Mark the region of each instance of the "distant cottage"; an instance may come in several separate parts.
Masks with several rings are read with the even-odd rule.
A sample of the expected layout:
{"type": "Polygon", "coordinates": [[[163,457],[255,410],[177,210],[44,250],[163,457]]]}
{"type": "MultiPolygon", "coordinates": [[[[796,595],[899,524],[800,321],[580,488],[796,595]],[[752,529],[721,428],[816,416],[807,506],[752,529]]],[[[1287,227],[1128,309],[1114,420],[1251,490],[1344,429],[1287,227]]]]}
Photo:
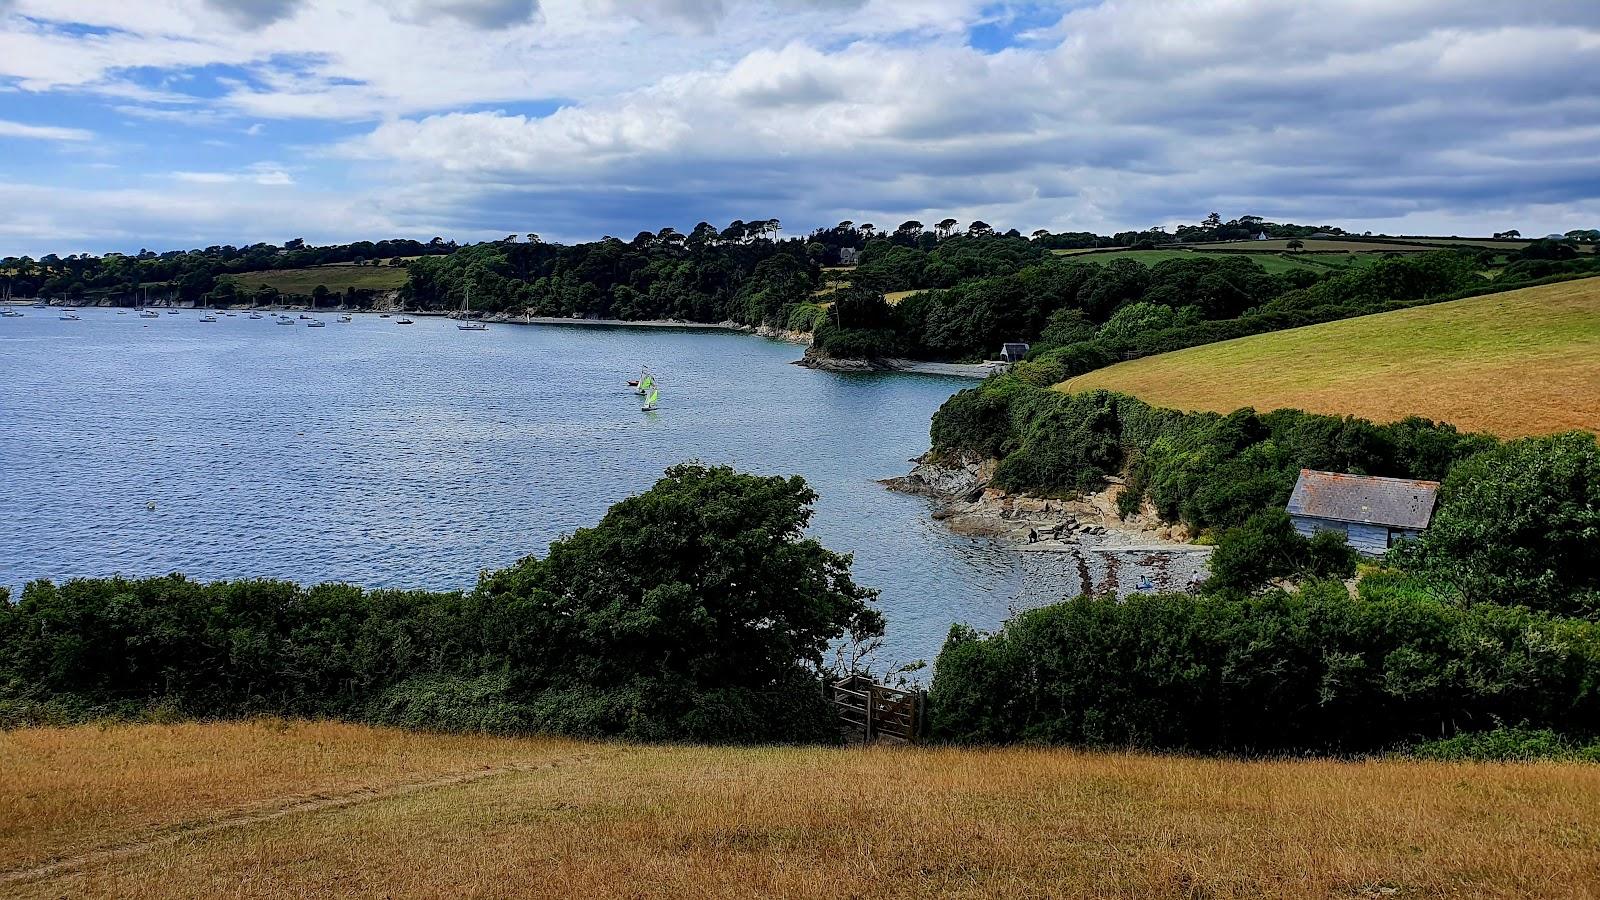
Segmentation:
{"type": "Polygon", "coordinates": [[[1418,536],[1430,523],[1439,482],[1342,474],[1302,469],[1286,508],[1297,532],[1308,537],[1320,531],[1335,531],[1344,535],[1348,544],[1362,554],[1376,557],[1401,540],[1418,536]]]}
{"type": "Polygon", "coordinates": [[[1259,241],[1264,241],[1269,239],[1267,234],[1263,231],[1264,232],[1259,232],[1255,235],[1254,240],[1259,241]]]}
{"type": "Polygon", "coordinates": [[[1000,359],[1008,364],[1022,361],[1029,349],[1030,344],[1022,342],[1008,342],[1001,345],[1000,359]]]}
{"type": "Polygon", "coordinates": [[[856,248],[849,248],[847,247],[840,250],[840,265],[857,265],[859,257],[859,250],[856,248]]]}

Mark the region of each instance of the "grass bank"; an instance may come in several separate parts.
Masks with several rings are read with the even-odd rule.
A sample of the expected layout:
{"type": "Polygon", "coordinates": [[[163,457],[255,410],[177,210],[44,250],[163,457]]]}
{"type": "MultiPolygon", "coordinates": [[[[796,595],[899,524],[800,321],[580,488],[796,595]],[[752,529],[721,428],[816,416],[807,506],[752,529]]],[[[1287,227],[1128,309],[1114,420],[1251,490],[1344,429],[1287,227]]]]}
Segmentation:
{"type": "Polygon", "coordinates": [[[271,287],[286,295],[310,296],[315,287],[321,285],[336,293],[341,293],[348,288],[377,291],[397,289],[404,286],[409,278],[406,267],[385,265],[375,266],[329,265],[315,267],[273,270],[225,276],[241,290],[254,290],[264,287],[271,287]]]}
{"type": "Polygon", "coordinates": [[[1244,761],[1042,750],[860,749],[651,747],[416,734],[318,721],[21,729],[0,734],[0,891],[16,896],[462,896],[638,897],[1081,896],[1174,897],[1591,896],[1600,862],[1600,767],[1582,764],[1466,764],[1405,761],[1244,761]]]}
{"type": "Polygon", "coordinates": [[[1499,293],[1230,340],[1121,363],[1072,378],[1059,387],[1071,392],[1101,388],[1128,393],[1159,407],[1226,412],[1247,406],[1262,410],[1286,408],[1361,417],[1382,422],[1417,415],[1507,437],[1543,434],[1576,428],[1600,431],[1600,277],[1499,293]]]}

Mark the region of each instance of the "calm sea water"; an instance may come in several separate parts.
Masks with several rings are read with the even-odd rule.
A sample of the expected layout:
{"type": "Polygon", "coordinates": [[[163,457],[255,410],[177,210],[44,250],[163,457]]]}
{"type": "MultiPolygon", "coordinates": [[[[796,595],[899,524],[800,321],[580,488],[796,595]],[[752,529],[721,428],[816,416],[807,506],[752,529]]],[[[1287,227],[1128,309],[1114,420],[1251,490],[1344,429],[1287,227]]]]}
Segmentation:
{"type": "Polygon", "coordinates": [[[87,308],[78,322],[58,321],[58,311],[27,309],[25,318],[0,318],[0,583],[18,590],[28,579],[182,572],[204,579],[253,576],[441,589],[470,587],[480,569],[501,567],[598,518],[611,503],[647,488],[670,464],[695,459],[761,473],[803,475],[820,494],[812,532],[829,547],[854,554],[857,581],[880,589],[890,631],[880,662],[932,659],[952,621],[994,628],[1016,608],[1060,599],[1079,590],[1074,565],[951,535],[929,517],[926,501],[888,492],[876,480],[906,472],[909,459],[927,450],[930,415],[964,380],[912,375],[840,375],[792,366],[801,348],[739,334],[494,325],[485,333],[461,333],[446,319],[421,318],[409,328],[370,314],[320,329],[280,326],[240,314],[203,325],[192,310],[151,320],[87,308]],[[661,409],[646,415],[624,381],[650,364],[662,379],[661,409]]]}

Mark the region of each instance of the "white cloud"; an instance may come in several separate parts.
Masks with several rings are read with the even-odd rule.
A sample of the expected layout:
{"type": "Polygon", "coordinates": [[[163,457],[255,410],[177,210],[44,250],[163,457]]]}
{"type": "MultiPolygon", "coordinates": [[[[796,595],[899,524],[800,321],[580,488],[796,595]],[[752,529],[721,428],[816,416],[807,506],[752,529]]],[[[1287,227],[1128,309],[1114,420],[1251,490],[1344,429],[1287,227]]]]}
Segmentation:
{"type": "Polygon", "coordinates": [[[63,141],[89,141],[95,137],[93,132],[77,128],[35,125],[0,119],[0,137],[63,141]]]}
{"type": "Polygon", "coordinates": [[[294,179],[283,169],[269,163],[267,164],[256,164],[243,171],[176,171],[169,173],[172,179],[189,184],[210,185],[237,184],[246,183],[262,186],[275,187],[295,185],[294,179]]]}
{"type": "Polygon", "coordinates": [[[794,229],[844,218],[882,223],[946,214],[1023,227],[1110,229],[1197,218],[1213,209],[1366,227],[1484,224],[1478,230],[1591,216],[1600,193],[1590,160],[1600,154],[1600,4],[1471,5],[1440,0],[1350,0],[1338,12],[1287,0],[1110,0],[1095,5],[1063,1],[1060,23],[1031,31],[1024,45],[990,54],[966,46],[970,26],[1011,20],[1013,11],[986,0],[480,0],[252,4],[250,16],[223,15],[198,0],[111,4],[96,0],[19,0],[20,17],[0,21],[0,85],[103,96],[132,116],[186,125],[225,123],[283,161],[274,172],[185,161],[185,183],[246,210],[221,184],[291,197],[349,175],[349,194],[381,199],[386,222],[459,237],[532,230],[556,237],[584,238],[694,220],[779,215],[794,229]],[[219,96],[182,95],[200,66],[224,66],[219,96]],[[107,29],[87,36],[57,25],[70,20],[107,29]]]}

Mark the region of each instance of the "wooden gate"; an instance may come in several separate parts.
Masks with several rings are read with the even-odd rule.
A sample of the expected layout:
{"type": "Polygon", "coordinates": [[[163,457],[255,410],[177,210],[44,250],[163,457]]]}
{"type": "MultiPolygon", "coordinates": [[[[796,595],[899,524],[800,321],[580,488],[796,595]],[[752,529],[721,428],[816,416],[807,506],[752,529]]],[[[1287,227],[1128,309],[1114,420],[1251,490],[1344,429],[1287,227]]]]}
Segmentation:
{"type": "Polygon", "coordinates": [[[831,699],[843,723],[861,731],[866,743],[881,739],[904,743],[915,741],[920,734],[923,700],[921,692],[901,690],[878,684],[865,675],[853,675],[835,682],[831,688],[831,699]]]}

